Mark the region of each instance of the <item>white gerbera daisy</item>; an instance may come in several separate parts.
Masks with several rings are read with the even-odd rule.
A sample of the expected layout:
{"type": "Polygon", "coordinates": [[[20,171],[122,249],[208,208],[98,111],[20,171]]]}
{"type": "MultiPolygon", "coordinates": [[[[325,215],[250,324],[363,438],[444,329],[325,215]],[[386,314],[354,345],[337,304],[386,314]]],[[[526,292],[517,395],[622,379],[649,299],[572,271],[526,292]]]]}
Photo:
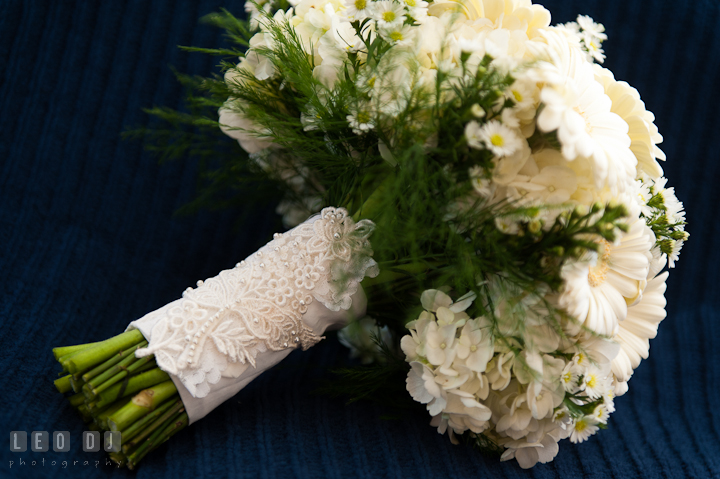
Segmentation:
{"type": "Polygon", "coordinates": [[[612,361],[612,371],[616,381],[625,382],[629,380],[634,371],[639,365],[642,359],[647,359],[649,352],[649,340],[656,336],[659,324],[666,316],[665,306],[666,302],[664,295],[668,273],[664,272],[650,281],[644,291],[641,301],[628,309],[628,316],[619,323],[618,332],[613,339],[621,346],[618,354],[612,361]]]}
{"type": "Polygon", "coordinates": [[[609,70],[598,65],[594,65],[595,79],[603,85],[605,93],[612,101],[611,111],[621,117],[629,125],[628,135],[631,140],[630,148],[638,161],[637,169],[639,173],[643,173],[653,179],[657,179],[663,175],[663,171],[657,160],[665,160],[665,154],[656,146],[664,140],[654,123],[655,117],[651,112],[647,111],[638,91],[625,82],[615,80],[613,73],[609,70]]]}
{"type": "Polygon", "coordinates": [[[628,135],[629,125],[618,115],[611,112],[612,102],[605,93],[602,85],[595,80],[593,67],[582,58],[582,52],[569,43],[568,39],[559,32],[549,31],[543,33],[550,45],[548,51],[557,70],[554,85],[545,86],[541,92],[540,98],[544,106],[537,119],[537,127],[546,133],[556,131],[563,155],[569,162],[581,156],[592,160],[593,174],[597,187],[606,185],[622,193],[636,177],[637,160],[630,149],[631,141],[628,135]]]}
{"type": "Polygon", "coordinates": [[[637,300],[644,287],[649,270],[651,256],[650,251],[654,243],[654,237],[643,220],[639,219],[631,226],[629,231],[614,245],[600,239],[601,252],[581,261],[567,263],[563,266],[562,274],[565,284],[559,299],[559,305],[580,322],[596,333],[603,335],[614,335],[617,331],[618,323],[626,318],[628,305],[637,300]]]}

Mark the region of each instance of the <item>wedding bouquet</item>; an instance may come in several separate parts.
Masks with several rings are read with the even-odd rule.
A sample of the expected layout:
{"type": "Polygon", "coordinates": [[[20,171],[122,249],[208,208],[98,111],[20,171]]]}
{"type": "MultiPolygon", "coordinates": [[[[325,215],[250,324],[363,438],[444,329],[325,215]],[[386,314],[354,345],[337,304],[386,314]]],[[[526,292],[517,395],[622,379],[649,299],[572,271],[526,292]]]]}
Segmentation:
{"type": "Polygon", "coordinates": [[[95,428],[121,432],[122,444],[110,456],[132,468],[153,448],[233,395],[296,348],[306,349],[321,340],[325,331],[345,327],[338,336],[365,365],[342,370],[326,390],[356,398],[383,398],[391,406],[409,398],[426,407],[434,427],[456,444],[460,439],[527,468],[553,460],[562,438],[578,444],[606,426],[616,397],[623,394],[665,315],[665,266],[673,268],[687,235],[683,207],[663,176],[661,137],[637,91],[602,67],[604,28],[585,15],[568,24],[552,26],[548,10],[527,0],[305,0],[247,4],[248,22],[224,12],[208,18],[226,30],[234,48],[201,51],[240,60],[223,62],[224,76],[195,81],[201,93],[192,97],[193,114],[154,109],[156,116],[190,125],[207,144],[209,127],[223,132],[242,146],[214,163],[214,186],[223,186],[231,171],[263,182],[283,194],[278,209],[288,229],[235,267],[186,290],[181,298],[131,323],[125,333],[101,343],[54,350],[67,375],[55,382],[61,392],[75,391],[69,400],[95,428]],[[199,112],[204,108],[218,111],[216,121],[199,112]]]}

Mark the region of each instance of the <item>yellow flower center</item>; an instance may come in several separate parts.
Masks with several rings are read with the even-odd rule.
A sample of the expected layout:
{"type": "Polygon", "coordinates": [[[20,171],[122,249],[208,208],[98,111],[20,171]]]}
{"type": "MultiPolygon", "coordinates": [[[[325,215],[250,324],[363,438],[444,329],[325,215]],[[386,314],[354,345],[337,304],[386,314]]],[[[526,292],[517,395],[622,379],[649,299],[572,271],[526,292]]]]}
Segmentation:
{"type": "Polygon", "coordinates": [[[371,118],[368,112],[362,111],[357,114],[357,119],[358,123],[363,124],[369,123],[371,119],[371,118]]]}
{"type": "Polygon", "coordinates": [[[611,250],[611,246],[606,240],[602,239],[600,243],[601,247],[603,250],[602,255],[598,257],[597,264],[594,266],[590,267],[588,275],[588,281],[591,287],[597,287],[601,285],[605,282],[609,268],[608,262],[610,257],[611,250]]]}
{"type": "Polygon", "coordinates": [[[396,19],[396,15],[394,11],[387,11],[382,14],[383,21],[388,22],[392,22],[396,19]]]}
{"type": "Polygon", "coordinates": [[[593,375],[591,375],[589,380],[586,383],[587,387],[591,388],[595,388],[595,387],[597,383],[596,377],[593,375]]]}
{"type": "Polygon", "coordinates": [[[566,372],[568,373],[563,374],[562,378],[565,383],[569,383],[572,379],[572,375],[570,372],[566,372]]]}
{"type": "Polygon", "coordinates": [[[446,343],[441,343],[440,346],[441,349],[445,349],[446,347],[446,343]]]}
{"type": "Polygon", "coordinates": [[[416,5],[416,1],[414,0],[406,0],[406,4],[411,7],[415,7],[416,5]]]}
{"type": "Polygon", "coordinates": [[[505,144],[505,140],[504,139],[501,135],[497,134],[493,134],[490,138],[491,144],[495,146],[501,147],[505,144]]]}
{"type": "Polygon", "coordinates": [[[472,345],[470,348],[470,351],[473,352],[477,351],[477,347],[476,345],[472,345]]]}
{"type": "Polygon", "coordinates": [[[356,9],[359,10],[363,10],[365,9],[367,5],[366,0],[355,0],[355,2],[354,4],[356,9]]]}
{"type": "Polygon", "coordinates": [[[403,40],[403,35],[401,32],[397,31],[393,31],[390,35],[391,40],[395,41],[395,42],[403,40]]]}
{"type": "Polygon", "coordinates": [[[521,93],[516,90],[512,90],[512,93],[517,102],[521,102],[523,101],[523,97],[521,93]]]}
{"type": "Polygon", "coordinates": [[[588,425],[585,421],[585,420],[580,419],[582,420],[577,421],[575,425],[575,429],[579,432],[582,432],[586,429],[588,425]]]}

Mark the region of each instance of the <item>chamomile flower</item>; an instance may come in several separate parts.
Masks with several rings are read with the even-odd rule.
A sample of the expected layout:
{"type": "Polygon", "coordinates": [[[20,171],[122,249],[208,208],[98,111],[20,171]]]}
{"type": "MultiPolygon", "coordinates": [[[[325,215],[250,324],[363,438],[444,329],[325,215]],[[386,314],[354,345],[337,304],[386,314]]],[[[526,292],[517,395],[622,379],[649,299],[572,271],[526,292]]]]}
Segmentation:
{"type": "Polygon", "coordinates": [[[405,13],[405,8],[403,4],[398,2],[387,0],[382,0],[373,4],[373,12],[372,16],[377,22],[378,28],[380,29],[393,26],[404,23],[406,18],[405,13]]]}
{"type": "Polygon", "coordinates": [[[596,23],[594,21],[592,18],[586,15],[579,15],[576,20],[579,27],[586,33],[590,35],[595,38],[602,40],[607,40],[607,35],[604,33],[605,29],[604,25],[596,23]]]}
{"type": "Polygon", "coordinates": [[[597,423],[593,416],[584,416],[574,422],[570,437],[571,442],[576,443],[582,443],[599,430],[597,423]]]}
{"type": "Polygon", "coordinates": [[[480,127],[476,122],[472,121],[466,127],[466,135],[470,146],[477,148],[485,148],[489,150],[497,157],[503,157],[511,155],[517,151],[522,147],[522,140],[516,131],[504,125],[498,121],[493,120],[480,127]]]}
{"type": "Polygon", "coordinates": [[[583,376],[583,380],[584,392],[592,399],[600,398],[608,388],[607,382],[607,377],[603,374],[601,370],[591,365],[585,372],[583,376]]]}
{"type": "Polygon", "coordinates": [[[350,114],[346,117],[349,124],[355,134],[361,135],[374,128],[375,126],[370,109],[366,107],[362,107],[358,106],[352,110],[350,114]]]}
{"type": "Polygon", "coordinates": [[[380,36],[392,45],[412,46],[415,38],[416,29],[409,25],[398,23],[383,26],[379,31],[380,36]]]}
{"type": "Polygon", "coordinates": [[[568,362],[563,371],[560,379],[565,391],[572,393],[576,392],[578,389],[578,380],[580,371],[578,366],[573,362],[568,362]]]}
{"type": "Polygon", "coordinates": [[[427,16],[427,10],[429,3],[423,0],[403,0],[408,9],[408,14],[416,20],[417,20],[427,16]]]}
{"type": "Polygon", "coordinates": [[[371,16],[373,11],[373,4],[372,0],[346,0],[345,5],[347,8],[344,13],[348,18],[357,21],[362,21],[371,16]]]}
{"type": "Polygon", "coordinates": [[[609,417],[609,412],[604,404],[600,404],[593,409],[592,417],[599,423],[606,424],[609,417]]]}
{"type": "Polygon", "coordinates": [[[582,42],[585,47],[590,58],[598,62],[599,63],[603,63],[606,57],[605,56],[604,51],[601,46],[601,42],[597,38],[586,32],[582,32],[581,36],[582,42]]]}
{"type": "Polygon", "coordinates": [[[675,268],[675,262],[679,260],[679,255],[682,248],[684,244],[684,240],[671,240],[672,242],[671,250],[669,252],[667,256],[668,260],[668,268],[675,268]]]}

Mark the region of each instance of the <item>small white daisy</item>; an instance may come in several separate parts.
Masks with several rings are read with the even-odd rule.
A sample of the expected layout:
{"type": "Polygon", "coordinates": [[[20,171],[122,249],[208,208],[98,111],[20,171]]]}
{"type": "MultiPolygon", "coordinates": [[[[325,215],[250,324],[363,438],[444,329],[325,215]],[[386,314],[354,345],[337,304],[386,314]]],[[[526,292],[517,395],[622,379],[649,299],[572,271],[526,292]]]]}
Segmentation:
{"type": "Polygon", "coordinates": [[[509,156],[521,148],[521,139],[517,132],[497,121],[493,120],[478,128],[470,126],[477,122],[470,122],[466,128],[466,136],[468,133],[468,128],[473,136],[473,140],[468,136],[468,145],[478,148],[478,144],[475,140],[476,137],[478,142],[494,154],[499,157],[509,156]]]}
{"type": "Polygon", "coordinates": [[[597,367],[590,366],[586,371],[583,377],[584,390],[588,397],[592,399],[600,398],[608,388],[607,385],[607,379],[597,367]]]}
{"type": "Polygon", "coordinates": [[[675,268],[675,262],[679,260],[679,255],[682,248],[684,244],[683,240],[672,240],[672,248],[668,255],[668,268],[675,268]]]}
{"type": "Polygon", "coordinates": [[[415,36],[416,29],[408,25],[400,23],[396,23],[380,28],[379,35],[392,45],[412,46],[415,36]]]}
{"type": "Polygon", "coordinates": [[[349,19],[356,20],[361,22],[372,15],[373,9],[373,4],[372,0],[346,0],[345,5],[347,8],[344,13],[349,19]]]}
{"type": "Polygon", "coordinates": [[[578,388],[579,369],[577,365],[573,362],[566,363],[566,365],[562,373],[561,378],[561,382],[566,392],[574,393],[578,388]]]}
{"type": "Polygon", "coordinates": [[[373,12],[372,16],[377,22],[378,28],[380,29],[404,23],[406,18],[404,5],[398,2],[385,0],[373,3],[373,12]]]}
{"type": "Polygon", "coordinates": [[[596,406],[591,416],[599,423],[606,424],[609,417],[609,412],[607,408],[604,404],[599,404],[601,405],[596,406]]]}
{"type": "Polygon", "coordinates": [[[351,114],[347,115],[347,120],[354,133],[358,135],[361,135],[374,128],[374,121],[371,113],[368,108],[360,107],[352,110],[351,114]]]}
{"type": "Polygon", "coordinates": [[[582,443],[599,430],[597,423],[593,417],[594,416],[584,416],[583,418],[576,420],[573,425],[570,437],[571,442],[576,443],[582,443]]]}
{"type": "Polygon", "coordinates": [[[405,5],[407,6],[409,15],[413,18],[417,20],[427,16],[428,2],[421,0],[404,0],[405,5]]]}
{"type": "Polygon", "coordinates": [[[577,18],[577,23],[580,28],[586,33],[592,36],[601,40],[607,40],[607,35],[604,33],[605,29],[604,25],[596,23],[594,21],[592,18],[586,15],[579,15],[577,18]]]}

